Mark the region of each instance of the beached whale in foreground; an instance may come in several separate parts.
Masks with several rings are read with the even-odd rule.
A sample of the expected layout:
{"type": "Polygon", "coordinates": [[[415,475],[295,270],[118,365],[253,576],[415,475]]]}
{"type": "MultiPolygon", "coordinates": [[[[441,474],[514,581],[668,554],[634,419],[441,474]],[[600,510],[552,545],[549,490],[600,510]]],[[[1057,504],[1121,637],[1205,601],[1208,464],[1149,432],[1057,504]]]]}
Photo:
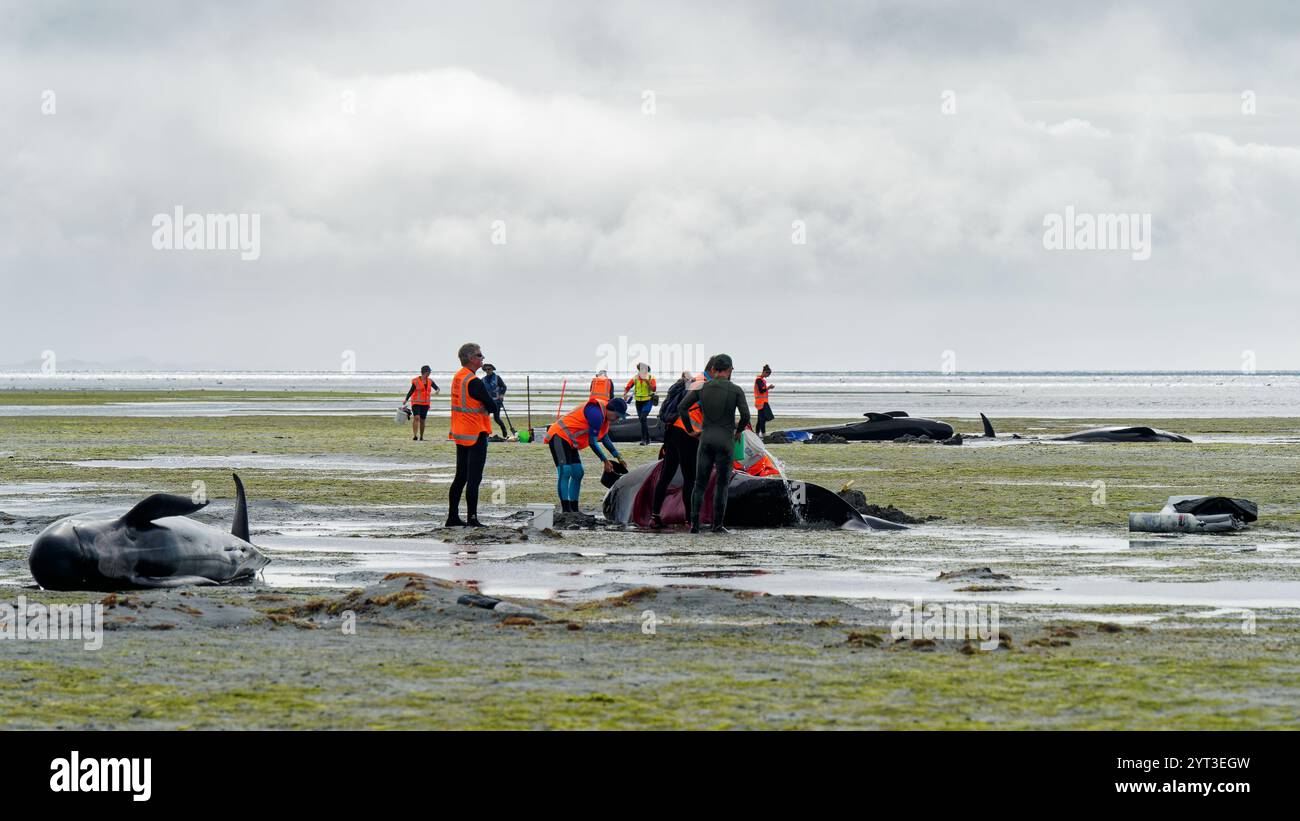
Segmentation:
{"type": "Polygon", "coordinates": [[[864,414],[867,420],[860,422],[812,427],[801,429],[810,436],[825,434],[840,436],[850,441],[891,441],[905,435],[924,436],[936,440],[950,439],[954,432],[953,426],[941,421],[909,416],[904,411],[891,411],[886,413],[869,412],[864,414]]]}
{"type": "Polygon", "coordinates": [[[29,568],[38,585],[45,589],[110,591],[134,588],[150,588],[221,584],[251,577],[271,561],[249,542],[246,499],[242,483],[236,474],[237,504],[231,533],[185,517],[207,505],[173,494],[152,494],[127,512],[105,511],[78,514],[58,520],[45,529],[33,543],[29,556],[29,568]]]}
{"type": "MultiPolygon", "coordinates": [[[[1171,432],[1146,426],[1111,426],[1092,429],[1046,438],[1052,441],[1138,443],[1171,442],[1192,443],[1191,439],[1171,432]]],[[[984,424],[986,436],[995,436],[990,422],[981,414],[984,424]]],[[[1012,434],[1012,438],[1035,438],[1033,437],[1022,437],[1018,434],[1012,434]]]]}
{"type": "MultiPolygon", "coordinates": [[[[881,529],[894,530],[907,529],[904,525],[861,514],[839,496],[822,486],[778,477],[757,477],[738,471],[733,473],[728,492],[725,525],[736,527],[776,528],[801,524],[825,524],[851,530],[881,529]]],[[[608,522],[650,527],[654,487],[664,466],[661,460],[634,468],[619,479],[605,494],[602,512],[608,522]]],[[[671,481],[661,512],[661,518],[666,525],[685,525],[687,517],[682,491],[682,477],[679,469],[671,481]]],[[[715,476],[711,478],[706,494],[701,519],[704,524],[711,524],[715,476]]]]}

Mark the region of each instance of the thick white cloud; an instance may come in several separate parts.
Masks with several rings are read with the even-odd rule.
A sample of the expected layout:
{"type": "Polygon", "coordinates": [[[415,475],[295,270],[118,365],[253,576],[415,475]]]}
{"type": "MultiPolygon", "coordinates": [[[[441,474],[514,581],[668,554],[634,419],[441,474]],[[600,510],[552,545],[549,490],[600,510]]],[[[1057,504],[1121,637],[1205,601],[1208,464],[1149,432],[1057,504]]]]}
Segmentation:
{"type": "Polygon", "coordinates": [[[191,14],[170,4],[89,8],[51,4],[5,8],[0,87],[16,127],[0,134],[0,255],[9,314],[0,329],[0,362],[25,360],[48,348],[79,360],[135,357],[246,367],[334,367],[341,349],[357,350],[359,367],[398,367],[435,358],[472,336],[510,367],[587,367],[598,345],[626,334],[643,343],[697,343],[781,368],[938,368],[943,350],[957,350],[961,368],[1236,367],[1243,349],[1256,350],[1260,368],[1300,367],[1300,344],[1286,318],[1300,291],[1300,159],[1296,14],[1285,4],[1243,13],[1181,3],[1162,10],[1113,3],[1035,12],[887,3],[805,6],[597,4],[360,7],[339,3],[267,10],[253,4],[191,14]],[[158,252],[150,246],[152,216],[181,204],[187,211],[261,213],[261,258],[240,263],[237,252],[158,252]],[[1045,252],[1042,219],[1069,206],[1081,212],[1150,212],[1154,235],[1151,260],[1135,263],[1126,252],[1045,252]],[[41,114],[42,90],[57,92],[57,114],[41,114]],[[1256,114],[1241,113],[1245,90],[1255,93],[1256,114]],[[941,112],[943,91],[955,93],[956,113],[941,112]],[[791,243],[796,220],[805,225],[807,244],[791,243]],[[504,223],[506,245],[492,243],[495,222],[504,223]]]}

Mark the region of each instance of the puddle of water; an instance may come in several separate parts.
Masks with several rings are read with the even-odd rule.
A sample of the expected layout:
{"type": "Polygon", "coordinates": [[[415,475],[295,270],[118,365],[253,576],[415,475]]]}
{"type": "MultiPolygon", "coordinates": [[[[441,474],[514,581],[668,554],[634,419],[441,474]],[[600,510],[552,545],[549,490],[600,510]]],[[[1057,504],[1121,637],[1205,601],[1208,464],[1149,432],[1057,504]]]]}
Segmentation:
{"type": "Polygon", "coordinates": [[[249,469],[342,470],[364,472],[403,471],[452,468],[451,463],[416,463],[375,460],[337,455],[306,456],[270,454],[238,454],[234,455],[212,455],[190,456],[160,455],[118,460],[87,460],[65,461],[59,463],[94,468],[136,469],[226,469],[230,468],[249,469]]]}

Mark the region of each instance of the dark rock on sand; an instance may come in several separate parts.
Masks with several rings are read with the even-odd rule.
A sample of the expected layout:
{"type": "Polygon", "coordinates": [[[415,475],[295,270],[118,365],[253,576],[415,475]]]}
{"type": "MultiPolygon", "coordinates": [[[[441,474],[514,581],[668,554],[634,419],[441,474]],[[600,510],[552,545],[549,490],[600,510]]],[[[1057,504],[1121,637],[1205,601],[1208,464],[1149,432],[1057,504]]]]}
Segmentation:
{"type": "Polygon", "coordinates": [[[922,443],[927,444],[937,441],[924,434],[917,436],[910,434],[905,434],[895,439],[891,440],[896,443],[922,443]]]}
{"type": "Polygon", "coordinates": [[[594,529],[597,523],[596,516],[581,512],[569,512],[557,511],[554,515],[553,523],[556,530],[594,529]]]}
{"type": "Polygon", "coordinates": [[[944,581],[997,581],[1010,579],[1010,575],[996,573],[986,566],[982,568],[969,568],[961,570],[939,573],[937,580],[944,581]]]}
{"type": "Polygon", "coordinates": [[[938,516],[930,516],[923,518],[917,518],[906,513],[891,505],[881,506],[868,503],[863,492],[853,489],[846,489],[838,492],[839,497],[860,513],[900,524],[919,524],[943,518],[938,516]]]}
{"type": "Polygon", "coordinates": [[[804,444],[847,444],[849,440],[845,437],[834,434],[823,433],[819,433],[804,441],[804,444]]]}

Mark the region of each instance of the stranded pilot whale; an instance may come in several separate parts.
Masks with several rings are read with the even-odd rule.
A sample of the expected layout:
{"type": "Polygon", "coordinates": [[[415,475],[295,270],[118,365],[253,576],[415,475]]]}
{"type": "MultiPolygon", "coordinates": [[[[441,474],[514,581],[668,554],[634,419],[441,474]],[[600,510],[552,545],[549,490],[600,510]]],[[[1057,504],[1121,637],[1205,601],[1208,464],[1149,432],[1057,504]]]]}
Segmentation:
{"type": "Polygon", "coordinates": [[[235,514],[231,534],[185,517],[208,505],[183,496],[162,493],[151,495],[126,512],[103,511],[78,514],[58,520],[45,529],[33,543],[29,556],[29,568],[39,587],[51,590],[86,590],[111,591],[132,588],[151,588],[220,584],[251,577],[271,561],[249,542],[246,498],[241,480],[234,474],[237,496],[235,514]]]}
{"type": "MultiPolygon", "coordinates": [[[[734,471],[729,485],[724,524],[736,527],[777,528],[808,524],[823,524],[847,530],[907,530],[904,525],[861,514],[837,494],[820,485],[790,480],[780,476],[754,476],[742,471],[734,471]]],[[[609,488],[603,501],[603,512],[607,522],[650,527],[654,487],[663,469],[663,459],[633,469],[623,475],[609,488]]],[[[679,468],[670,481],[661,512],[662,522],[668,525],[685,524],[687,519],[682,475],[679,468]]],[[[712,523],[714,486],[717,477],[715,472],[709,482],[701,513],[702,523],[712,523]]]]}
{"type": "MultiPolygon", "coordinates": [[[[1191,439],[1175,433],[1147,426],[1112,426],[1085,430],[1048,438],[1052,441],[1124,443],[1135,442],[1142,443],[1169,442],[1192,443],[1191,439]]],[[[992,425],[982,413],[986,437],[996,437],[992,425]]],[[[1012,438],[1037,438],[1035,437],[1022,437],[1018,434],[1012,434],[1012,438]]]]}

